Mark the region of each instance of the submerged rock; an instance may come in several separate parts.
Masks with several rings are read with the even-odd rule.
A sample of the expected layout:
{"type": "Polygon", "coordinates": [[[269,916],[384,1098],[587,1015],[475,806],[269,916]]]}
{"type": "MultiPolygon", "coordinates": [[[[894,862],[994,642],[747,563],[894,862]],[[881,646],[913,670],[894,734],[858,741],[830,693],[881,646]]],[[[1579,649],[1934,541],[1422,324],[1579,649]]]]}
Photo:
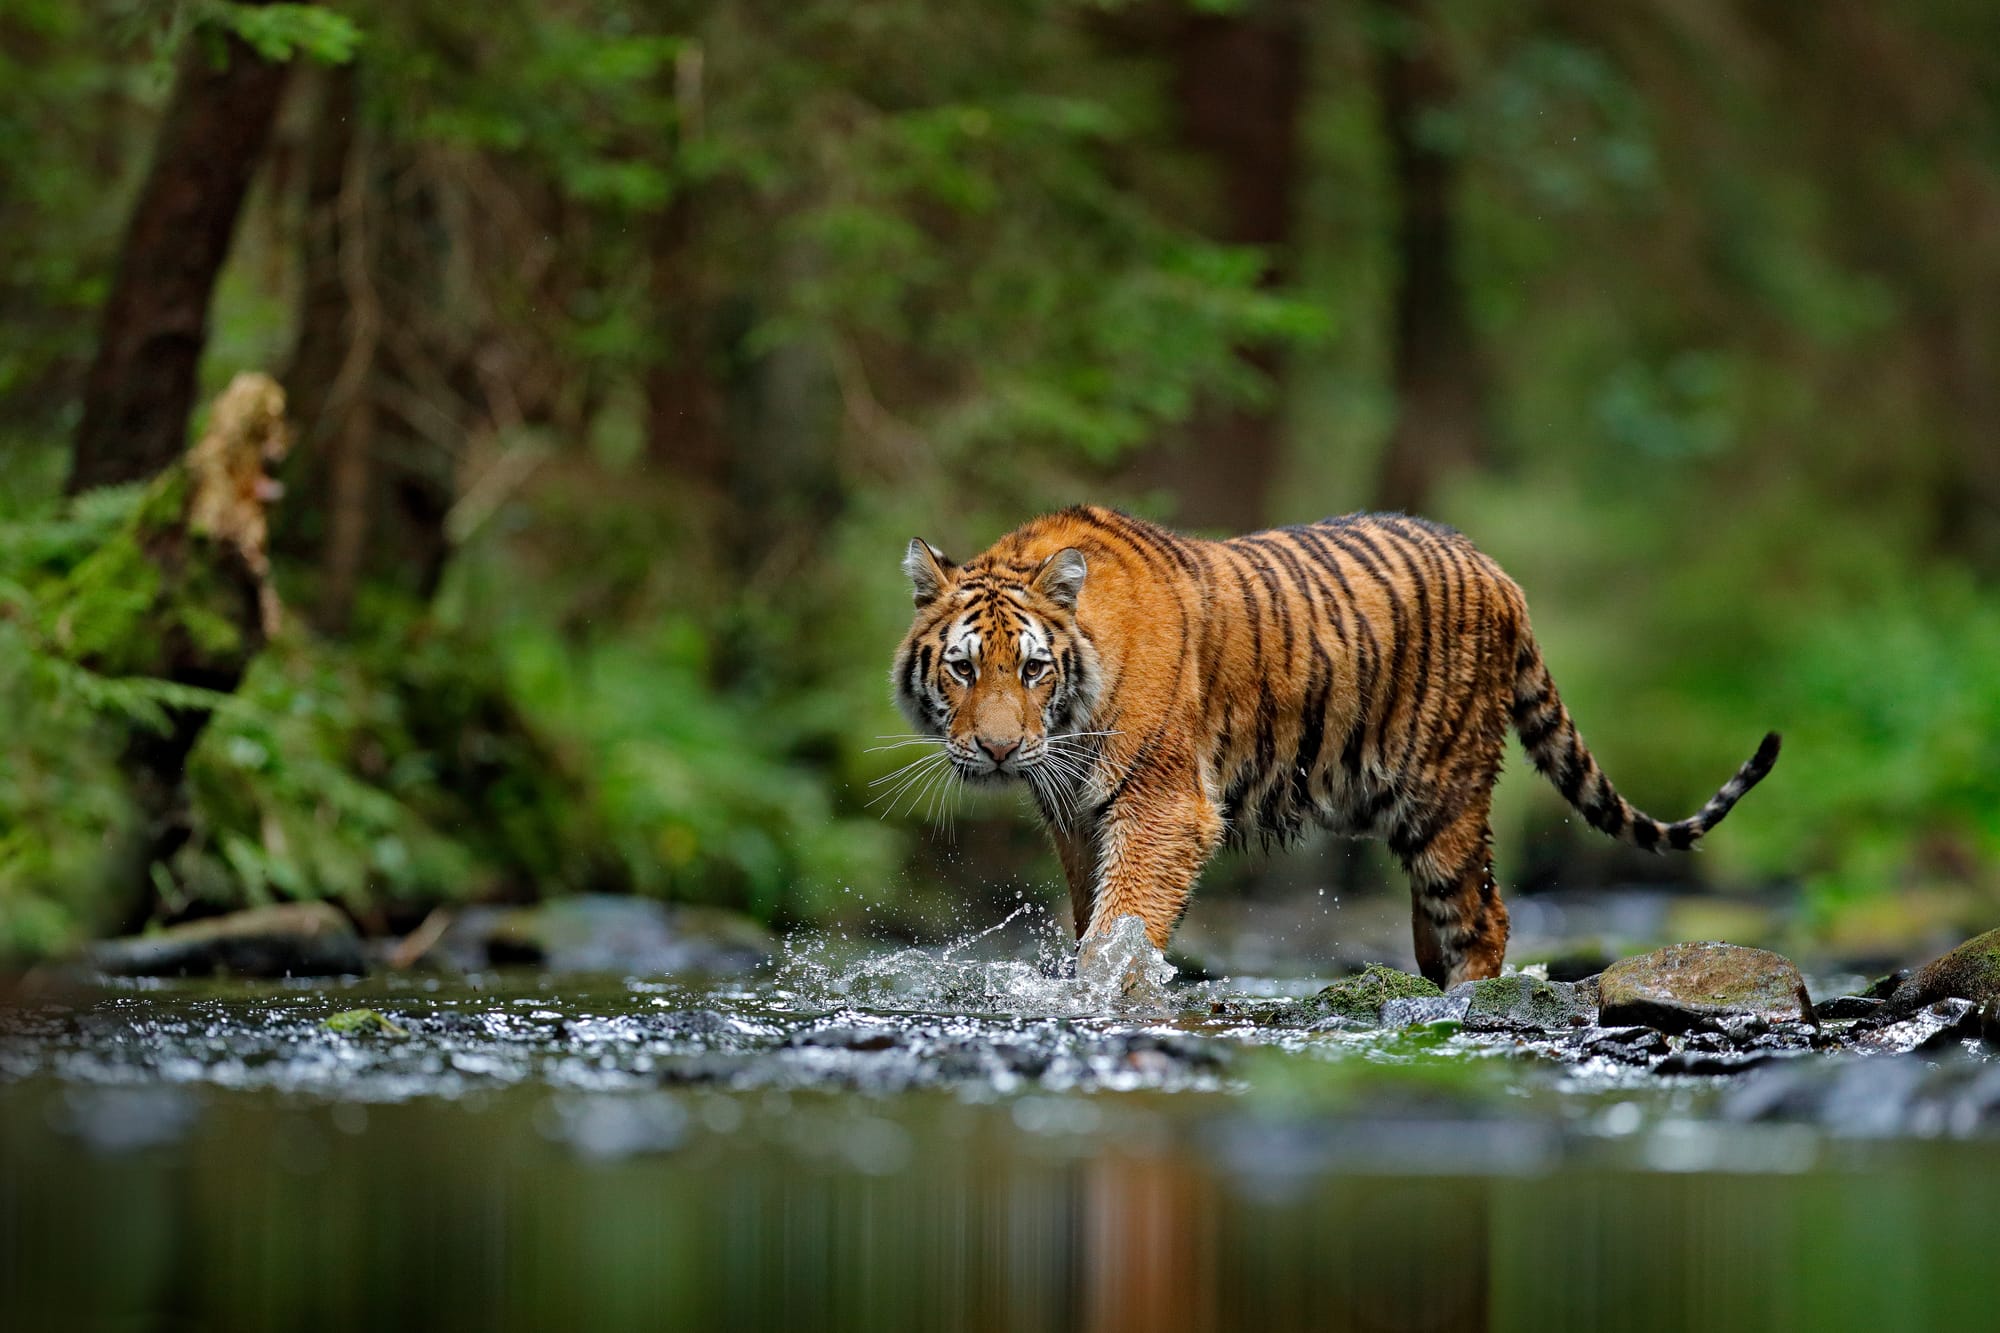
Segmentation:
{"type": "Polygon", "coordinates": [[[1979,1007],[1962,997],[1948,997],[1901,1017],[1887,1017],[1885,1021],[1860,1025],[1853,1044],[1862,1050],[1887,1050],[1901,1052],[1949,1050],[1970,1039],[2000,1037],[2000,1024],[1990,1025],[1979,1007]]]}
{"type": "Polygon", "coordinates": [[[1798,970],[1789,960],[1771,951],[1711,942],[1675,945],[1612,965],[1600,978],[1600,1021],[1608,1027],[1641,1024],[1670,1032],[1682,1032],[1728,1020],[1755,1016],[1771,1023],[1811,1021],[1812,1005],[1798,970]]]}
{"type": "Polygon", "coordinates": [[[1738,1074],[1770,1063],[1780,1057],[1777,1052],[1765,1050],[1704,1051],[1689,1049],[1667,1055],[1653,1066],[1653,1072],[1662,1075],[1720,1077],[1738,1074]]]}
{"type": "Polygon", "coordinates": [[[126,976],[190,976],[226,973],[248,977],[326,976],[362,973],[367,969],[360,939],[346,916],[327,902],[302,902],[248,910],[170,927],[157,932],[96,943],[86,950],[86,962],[104,973],[126,976]]]}
{"type": "Polygon", "coordinates": [[[1379,1020],[1385,1005],[1391,1001],[1442,998],[1443,992],[1428,979],[1379,965],[1370,965],[1359,974],[1332,983],[1304,1001],[1280,1011],[1279,1021],[1293,1022],[1336,1017],[1371,1023],[1379,1020]]]}
{"type": "Polygon", "coordinates": [[[776,945],[769,931],[749,917],[723,909],[609,895],[577,895],[522,908],[472,908],[460,915],[444,932],[436,950],[464,970],[520,964],[557,972],[635,974],[690,973],[733,976],[753,970],[767,962],[776,945]]]}
{"type": "Polygon", "coordinates": [[[1899,1017],[1946,999],[1965,999],[1977,1006],[2000,1003],[2000,928],[1973,938],[1921,968],[1902,982],[1888,999],[1886,1012],[1899,1017]]]}
{"type": "Polygon", "coordinates": [[[1576,984],[1549,981],[1522,973],[1463,983],[1451,991],[1452,996],[1464,995],[1469,1002],[1464,1020],[1467,1031],[1553,1031],[1590,1025],[1595,1013],[1594,997],[1576,984]]]}
{"type": "Polygon", "coordinates": [[[1654,1028],[1643,1026],[1601,1029],[1587,1038],[1578,1049],[1586,1056],[1601,1058],[1624,1064],[1647,1064],[1656,1058],[1668,1054],[1671,1048],[1667,1038],[1654,1028]]]}

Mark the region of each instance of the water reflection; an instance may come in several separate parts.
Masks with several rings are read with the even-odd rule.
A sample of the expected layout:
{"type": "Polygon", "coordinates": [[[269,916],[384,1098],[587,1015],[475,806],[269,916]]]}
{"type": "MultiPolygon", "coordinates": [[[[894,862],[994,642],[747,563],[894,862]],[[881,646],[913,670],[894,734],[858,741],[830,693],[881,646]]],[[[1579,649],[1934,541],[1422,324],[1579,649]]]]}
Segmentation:
{"type": "Polygon", "coordinates": [[[884,1101],[812,1094],[580,1095],[511,1090],[468,1104],[307,1105],[270,1093],[187,1092],[197,1111],[161,1107],[177,1139],[101,1133],[107,1118],[150,1116],[138,1102],[79,1104],[72,1090],[41,1082],[0,1090],[0,1219],[8,1329],[119,1327],[346,1328],[412,1325],[497,1328],[800,1327],[1055,1329],[1979,1327],[1989,1304],[2000,1159],[1986,1143],[1837,1144],[1797,1174],[1742,1174],[1725,1152],[1661,1163],[1655,1145],[1702,1138],[1743,1145],[1737,1129],[1648,1127],[1610,1148],[1521,1146],[1522,1125],[1504,1120],[1421,1125],[1396,1149],[1391,1125],[1323,1125],[1324,1149],[1301,1155],[1312,1127],[1238,1114],[1228,1099],[1116,1098],[1078,1116],[1055,1097],[980,1106],[930,1094],[884,1101]],[[1461,1138],[1447,1170],[1410,1148],[1461,1138]]]}
{"type": "Polygon", "coordinates": [[[0,1013],[0,1329],[707,1328],[1235,1329],[1988,1328],[2000,1162],[2000,1066],[1964,1052],[1802,1058],[1722,1079],[1668,1078],[1570,1046],[1446,1026],[1364,1031],[1258,1022],[1272,984],[1170,985],[1137,996],[1030,956],[983,957],[971,948],[859,952],[792,950],[773,979],[725,984],[525,976],[335,984],[141,986],[0,1013]],[[330,1031],[328,1015],[376,1007],[397,1030],[330,1031]]]}

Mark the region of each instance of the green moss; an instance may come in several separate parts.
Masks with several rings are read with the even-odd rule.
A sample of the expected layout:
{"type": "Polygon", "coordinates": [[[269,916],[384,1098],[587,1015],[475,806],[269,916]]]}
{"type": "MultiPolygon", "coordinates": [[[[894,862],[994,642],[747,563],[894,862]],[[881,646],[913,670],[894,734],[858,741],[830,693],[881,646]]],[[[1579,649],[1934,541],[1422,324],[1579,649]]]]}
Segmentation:
{"type": "Polygon", "coordinates": [[[1378,965],[1370,965],[1363,972],[1334,982],[1300,1005],[1294,1017],[1310,1018],[1336,1016],[1372,1022],[1379,1017],[1382,1006],[1390,1000],[1437,997],[1443,993],[1434,984],[1421,977],[1378,965]]]}
{"type": "Polygon", "coordinates": [[[1903,983],[1889,1000],[1891,1012],[1905,1012],[1946,998],[1964,998],[1979,1004],[2000,1002],[2000,928],[1973,938],[1928,964],[1903,983]]]}
{"type": "Polygon", "coordinates": [[[322,1021],[321,1026],[330,1032],[348,1036],[377,1035],[391,1037],[405,1037],[409,1035],[406,1029],[372,1009],[363,1008],[340,1012],[322,1021]]]}
{"type": "Polygon", "coordinates": [[[1483,979],[1473,983],[1465,1023],[1471,1030],[1554,1030],[1569,1027],[1575,1020],[1588,1020],[1591,1005],[1579,995],[1576,987],[1520,974],[1483,979]]]}

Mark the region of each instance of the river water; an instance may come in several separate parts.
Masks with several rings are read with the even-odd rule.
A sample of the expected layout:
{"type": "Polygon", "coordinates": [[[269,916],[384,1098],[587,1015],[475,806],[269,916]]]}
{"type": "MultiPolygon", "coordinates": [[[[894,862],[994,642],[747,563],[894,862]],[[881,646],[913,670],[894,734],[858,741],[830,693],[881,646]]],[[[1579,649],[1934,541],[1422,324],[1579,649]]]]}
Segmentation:
{"type": "Polygon", "coordinates": [[[1011,928],[921,950],[796,939],[771,971],[736,981],[501,973],[303,983],[133,982],[13,1004],[0,1023],[0,1328],[666,1328],[1319,1329],[2000,1328],[2000,1068],[1973,1044],[1911,1055],[1803,1056],[1726,1077],[1670,1077],[1534,1039],[1433,1025],[1388,1032],[1272,1020],[1274,1008],[1312,983],[1241,978],[1189,985],[1137,952],[1125,978],[1063,976],[1059,941],[1011,928]],[[339,1033],[324,1020],[366,1007],[397,1030],[339,1033]]]}

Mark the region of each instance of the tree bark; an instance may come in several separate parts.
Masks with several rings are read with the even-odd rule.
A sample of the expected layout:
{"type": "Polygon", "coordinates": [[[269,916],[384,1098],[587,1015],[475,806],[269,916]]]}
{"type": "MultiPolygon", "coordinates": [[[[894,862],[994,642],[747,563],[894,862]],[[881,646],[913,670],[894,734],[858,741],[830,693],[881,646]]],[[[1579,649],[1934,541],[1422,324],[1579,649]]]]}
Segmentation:
{"type": "MultiPolygon", "coordinates": [[[[1179,14],[1169,40],[1181,140],[1212,166],[1222,205],[1215,232],[1221,241],[1264,249],[1272,257],[1263,284],[1277,288],[1289,277],[1299,170],[1300,115],[1306,86],[1307,35],[1304,8],[1293,0],[1264,0],[1234,14],[1179,14]]],[[[1283,397],[1274,393],[1271,401],[1250,407],[1208,402],[1199,406],[1181,447],[1152,457],[1149,480],[1171,486],[1179,499],[1178,517],[1191,525],[1240,532],[1260,526],[1270,518],[1271,493],[1283,455],[1283,397]]],[[[1278,348],[1260,345],[1240,348],[1238,354],[1264,378],[1275,383],[1284,366],[1278,348]]]]}
{"type": "Polygon", "coordinates": [[[1377,61],[1378,93],[1398,200],[1395,245],[1399,274],[1393,301],[1392,375],[1397,411],[1382,463],[1376,501],[1385,508],[1417,511],[1427,506],[1445,474],[1483,463],[1486,456],[1484,379],[1459,272],[1459,244],[1455,214],[1459,167],[1454,153],[1427,132],[1426,120],[1451,106],[1458,89],[1429,0],[1389,0],[1396,23],[1377,61]]]}
{"type": "Polygon", "coordinates": [[[326,504],[306,506],[306,523],[295,524],[295,553],[318,564],[320,573],[313,620],[322,631],[336,636],[347,630],[370,533],[373,418],[368,382],[381,322],[371,295],[363,173],[358,151],[359,69],[352,63],[324,71],[307,150],[302,253],[304,275],[297,343],[287,377],[287,392],[298,422],[299,446],[293,485],[310,496],[325,496],[326,504]],[[315,531],[303,531],[314,518],[321,521],[315,531]]]}
{"type": "Polygon", "coordinates": [[[83,414],[76,435],[68,492],[147,479],[171,464],[184,451],[199,359],[205,344],[211,296],[252,178],[270,136],[289,68],[265,62],[234,36],[221,40],[227,62],[219,64],[202,33],[184,55],[155,146],[153,161],[132,213],[104,316],[98,351],[87,378],[83,414]]]}
{"type": "Polygon", "coordinates": [[[723,394],[711,360],[708,296],[701,287],[694,253],[696,206],[691,188],[683,185],[652,232],[650,294],[660,346],[645,381],[648,455],[652,462],[692,488],[703,504],[724,504],[730,489],[729,451],[723,428],[723,394]]]}

